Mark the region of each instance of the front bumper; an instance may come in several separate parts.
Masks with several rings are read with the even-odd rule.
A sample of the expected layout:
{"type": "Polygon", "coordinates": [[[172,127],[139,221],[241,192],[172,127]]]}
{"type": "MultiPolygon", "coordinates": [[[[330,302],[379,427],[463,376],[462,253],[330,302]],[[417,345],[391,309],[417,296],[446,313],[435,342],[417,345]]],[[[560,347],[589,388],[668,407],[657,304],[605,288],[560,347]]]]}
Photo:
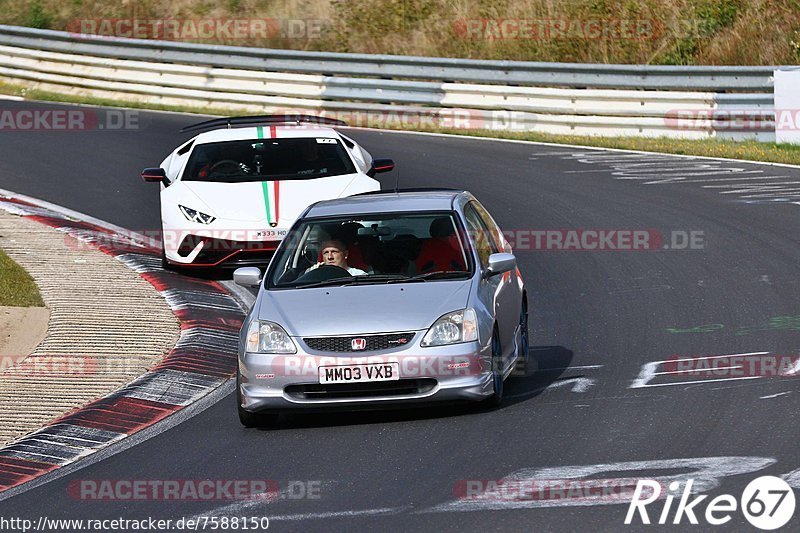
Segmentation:
{"type": "Polygon", "coordinates": [[[411,347],[367,353],[310,353],[302,342],[293,339],[301,349],[293,355],[239,354],[240,396],[243,408],[253,412],[337,408],[345,410],[374,409],[438,402],[467,401],[479,401],[487,398],[493,394],[490,347],[474,342],[437,347],[421,348],[418,343],[425,331],[417,333],[415,341],[411,347]],[[383,363],[398,362],[399,380],[335,384],[320,384],[319,367],[326,366],[383,363]]]}
{"type": "Polygon", "coordinates": [[[271,240],[235,240],[216,237],[199,232],[187,233],[181,234],[177,246],[165,247],[166,258],[168,262],[181,266],[198,267],[239,266],[262,266],[267,265],[281,241],[277,239],[271,240]]]}

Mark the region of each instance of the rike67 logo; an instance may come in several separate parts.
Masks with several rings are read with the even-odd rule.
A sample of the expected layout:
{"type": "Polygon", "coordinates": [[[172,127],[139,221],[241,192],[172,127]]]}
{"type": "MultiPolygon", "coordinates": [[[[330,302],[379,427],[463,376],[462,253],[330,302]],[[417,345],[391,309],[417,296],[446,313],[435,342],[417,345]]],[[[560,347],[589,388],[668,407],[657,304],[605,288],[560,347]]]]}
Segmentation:
{"type": "Polygon", "coordinates": [[[664,503],[656,523],[663,525],[668,523],[681,524],[684,518],[691,524],[699,524],[698,515],[705,519],[706,523],[713,525],[723,525],[730,522],[737,509],[741,511],[748,522],[755,527],[762,530],[774,530],[783,526],[792,518],[795,508],[795,495],[790,485],[780,478],[772,476],[762,476],[752,481],[747,485],[738,501],[733,495],[727,494],[719,495],[706,502],[707,495],[692,495],[693,479],[686,480],[681,493],[681,483],[675,480],[668,485],[665,498],[662,494],[663,485],[656,480],[638,480],[624,523],[628,525],[637,522],[637,517],[644,524],[651,524],[647,506],[663,498],[664,503]],[[673,504],[677,498],[678,502],[673,511],[673,504]],[[702,503],[706,507],[701,515],[702,503]]]}

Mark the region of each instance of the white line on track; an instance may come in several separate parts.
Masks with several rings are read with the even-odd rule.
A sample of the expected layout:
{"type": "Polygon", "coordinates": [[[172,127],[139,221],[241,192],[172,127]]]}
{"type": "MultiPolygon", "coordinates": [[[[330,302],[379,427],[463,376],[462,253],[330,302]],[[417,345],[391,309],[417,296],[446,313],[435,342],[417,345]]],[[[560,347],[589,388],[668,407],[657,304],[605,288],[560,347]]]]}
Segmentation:
{"type": "Polygon", "coordinates": [[[579,377],[569,378],[559,380],[547,385],[522,393],[507,396],[508,398],[527,397],[538,392],[545,391],[549,392],[557,388],[564,388],[567,386],[571,386],[570,391],[574,393],[583,393],[596,384],[596,380],[591,378],[579,377]]]}
{"type": "MultiPolygon", "coordinates": [[[[657,372],[653,375],[666,375],[681,374],[685,374],[688,372],[685,370],[677,370],[673,371],[657,372]]],[[[743,366],[727,366],[725,367],[714,367],[714,371],[725,370],[737,369],[744,368],[743,366]]]]}
{"type": "Polygon", "coordinates": [[[785,175],[770,175],[768,176],[750,176],[740,177],[722,178],[700,179],[687,179],[677,183],[700,183],[717,182],[740,181],[745,180],[749,181],[756,180],[765,180],[784,179],[790,177],[785,175]]]}
{"type": "Polygon", "coordinates": [[[759,398],[761,399],[768,399],[775,398],[780,396],[787,395],[791,393],[791,391],[785,391],[787,392],[783,392],[771,395],[763,396],[759,398]]]}
{"type": "Polygon", "coordinates": [[[656,371],[663,363],[676,363],[684,361],[692,361],[734,357],[738,357],[758,355],[764,355],[771,352],[748,352],[742,353],[691,358],[675,359],[649,362],[642,365],[640,373],[628,388],[632,389],[639,388],[646,388],[670,386],[691,385],[699,385],[716,382],[759,379],[763,376],[734,377],[715,379],[707,379],[681,382],[659,383],[654,384],[648,383],[660,375],[674,373],[669,371],[661,372],[656,371]]]}
{"type": "Polygon", "coordinates": [[[295,521],[357,516],[378,515],[397,514],[410,508],[411,506],[378,508],[373,509],[351,510],[289,514],[271,516],[265,513],[263,509],[257,511],[256,509],[282,500],[278,498],[273,500],[250,500],[242,501],[204,512],[187,519],[196,521],[208,516],[240,516],[244,513],[262,513],[271,521],[295,521]]]}
{"type": "MultiPolygon", "coordinates": [[[[674,386],[685,385],[700,385],[715,382],[727,381],[748,380],[758,379],[762,376],[751,376],[749,377],[723,378],[719,379],[703,380],[692,381],[676,382],[656,384],[648,384],[642,386],[647,388],[654,387],[674,386]]],[[[633,386],[628,388],[634,388],[633,386]]]]}
{"type": "Polygon", "coordinates": [[[354,510],[330,512],[305,513],[301,514],[280,515],[269,517],[270,521],[294,521],[342,517],[349,517],[369,515],[380,515],[397,514],[409,508],[410,507],[397,507],[395,508],[385,508],[358,510],[354,510]]]}
{"type": "Polygon", "coordinates": [[[602,368],[604,365],[584,365],[580,366],[555,367],[542,368],[538,371],[553,371],[559,370],[582,369],[593,369],[602,368]]]}
{"type": "MultiPolygon", "coordinates": [[[[258,498],[238,500],[223,506],[212,509],[193,516],[189,520],[197,521],[203,517],[212,515],[217,516],[242,516],[246,513],[253,513],[262,512],[257,509],[272,505],[277,502],[284,501],[290,496],[288,489],[284,489],[277,493],[265,494],[263,498],[258,498]]],[[[322,486],[333,492],[331,488],[335,485],[335,482],[325,482],[322,486]]]]}
{"type": "Polygon", "coordinates": [[[725,358],[739,356],[764,355],[771,352],[765,351],[760,351],[758,352],[752,352],[731,354],[723,355],[709,356],[705,356],[693,358],[672,359],[663,361],[656,361],[657,363],[674,362],[693,361],[710,359],[725,358]]]}

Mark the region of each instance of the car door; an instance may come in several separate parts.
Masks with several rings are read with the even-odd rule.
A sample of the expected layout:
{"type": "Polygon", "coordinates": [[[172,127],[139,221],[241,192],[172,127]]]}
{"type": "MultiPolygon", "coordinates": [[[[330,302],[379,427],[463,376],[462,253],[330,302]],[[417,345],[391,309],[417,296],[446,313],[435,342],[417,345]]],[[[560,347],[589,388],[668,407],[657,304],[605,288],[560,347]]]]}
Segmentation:
{"type": "MultiPolygon", "coordinates": [[[[518,290],[511,275],[507,273],[481,279],[478,291],[478,296],[487,309],[491,311],[497,325],[501,348],[501,364],[504,369],[514,355],[515,345],[515,330],[518,322],[519,308],[521,301],[517,294],[518,290]]],[[[479,257],[479,265],[483,273],[488,266],[488,259],[491,254],[505,251],[498,242],[496,232],[500,230],[489,217],[489,221],[495,226],[495,232],[491,229],[480,215],[479,207],[483,208],[475,201],[471,201],[464,208],[465,221],[471,238],[479,257]]]]}

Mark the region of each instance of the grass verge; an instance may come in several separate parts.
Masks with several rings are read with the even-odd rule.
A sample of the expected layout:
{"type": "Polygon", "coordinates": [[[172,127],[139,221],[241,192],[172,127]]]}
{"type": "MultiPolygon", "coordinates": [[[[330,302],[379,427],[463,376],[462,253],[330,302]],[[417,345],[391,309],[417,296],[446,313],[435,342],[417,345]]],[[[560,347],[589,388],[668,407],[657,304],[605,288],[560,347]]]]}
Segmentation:
{"type": "MultiPolygon", "coordinates": [[[[524,132],[443,128],[425,128],[421,130],[411,130],[407,128],[393,128],[382,123],[381,128],[408,131],[419,131],[468,136],[474,136],[531,141],[545,143],[578,145],[582,146],[699,156],[800,165],[800,145],[784,144],[749,141],[733,141],[713,139],[689,140],[665,138],[571,136],[532,132],[524,132]]],[[[98,106],[121,107],[212,115],[220,115],[220,110],[211,108],[150,104],[134,101],[105,99],[76,96],[25,88],[21,86],[0,82],[0,94],[20,96],[30,100],[94,105],[98,106]]]]}
{"type": "Polygon", "coordinates": [[[13,261],[0,249],[0,306],[31,307],[42,307],[44,304],[37,286],[29,274],[21,267],[13,261]]]}

